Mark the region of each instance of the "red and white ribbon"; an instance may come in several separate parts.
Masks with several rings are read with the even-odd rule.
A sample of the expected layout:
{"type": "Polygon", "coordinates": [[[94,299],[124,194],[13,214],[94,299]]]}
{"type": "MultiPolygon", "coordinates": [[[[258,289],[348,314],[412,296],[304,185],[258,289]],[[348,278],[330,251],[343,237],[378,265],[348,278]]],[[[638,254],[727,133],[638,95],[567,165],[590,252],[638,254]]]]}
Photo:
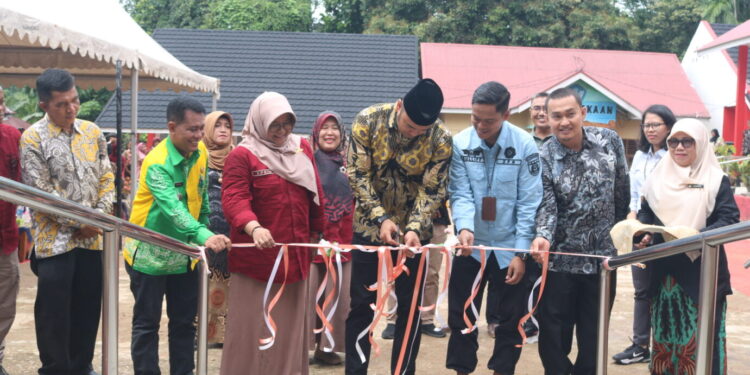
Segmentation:
{"type": "Polygon", "coordinates": [[[289,262],[288,251],[288,245],[282,245],[276,259],[263,296],[263,310],[264,320],[268,329],[272,333],[270,337],[259,339],[260,344],[259,349],[262,350],[266,350],[273,346],[275,341],[277,326],[271,314],[274,307],[280,298],[284,290],[286,282],[289,262]],[[277,271],[282,260],[284,263],[284,279],[279,289],[271,301],[267,304],[268,298],[270,294],[277,271]]]}
{"type": "MultiPolygon", "coordinates": [[[[378,254],[378,269],[375,283],[365,288],[376,293],[376,302],[370,306],[374,311],[373,321],[357,337],[356,349],[362,363],[366,363],[367,359],[360,345],[360,340],[367,336],[376,356],[380,353],[379,347],[373,338],[373,331],[382,317],[395,312],[397,305],[390,311],[385,309],[389,295],[395,297],[394,286],[395,280],[403,273],[409,274],[404,253],[399,254],[394,264],[389,251],[407,250],[417,254],[426,254],[426,250],[433,248],[441,248],[446,269],[444,282],[435,305],[423,306],[423,301],[416,298],[423,293],[429,259],[425,256],[421,257],[417,270],[417,279],[421,284],[419,293],[413,295],[406,332],[410,331],[416,309],[422,312],[437,308],[447,295],[454,250],[468,248],[480,250],[480,267],[472,285],[472,292],[464,305],[464,321],[467,327],[460,332],[467,334],[476,329],[476,325],[467,317],[466,310],[470,308],[475,317],[479,316],[474,300],[477,295],[485,271],[487,251],[500,251],[518,253],[531,253],[531,250],[483,246],[461,246],[453,241],[442,245],[431,244],[416,248],[408,248],[404,246],[368,246],[322,242],[318,244],[300,243],[277,244],[280,248],[264,293],[263,299],[264,321],[272,336],[260,340],[260,349],[265,350],[274,345],[277,327],[272,317],[272,310],[282,295],[285,287],[289,259],[288,257],[289,247],[325,249],[330,248],[335,252],[332,256],[323,251],[319,251],[325,260],[327,274],[318,290],[316,301],[322,298],[329,273],[334,284],[333,291],[325,298],[323,308],[316,311],[322,322],[322,326],[314,331],[325,334],[331,344],[325,351],[332,351],[334,342],[331,333],[335,327],[331,326],[330,321],[337,307],[341,288],[340,277],[342,273],[340,254],[355,250],[378,254]],[[281,286],[269,303],[270,291],[282,260],[284,264],[285,275],[281,286]],[[338,277],[333,274],[333,264],[335,260],[338,277]],[[331,304],[331,308],[326,315],[325,308],[331,304]],[[336,291],[335,301],[333,295],[336,291]]],[[[542,255],[542,275],[535,285],[540,288],[535,305],[529,300],[529,313],[519,321],[518,327],[525,344],[526,337],[522,327],[525,321],[533,318],[533,313],[542,297],[546,279],[549,255],[553,254],[558,255],[607,259],[607,256],[562,252],[539,251],[542,255]]],[[[403,342],[396,368],[400,370],[405,356],[406,342],[403,342]]],[[[238,243],[232,247],[255,247],[254,243],[238,243]]],[[[435,318],[443,326],[447,325],[436,309],[435,318]]],[[[204,259],[204,273],[208,271],[204,248],[200,257],[204,259]]]]}

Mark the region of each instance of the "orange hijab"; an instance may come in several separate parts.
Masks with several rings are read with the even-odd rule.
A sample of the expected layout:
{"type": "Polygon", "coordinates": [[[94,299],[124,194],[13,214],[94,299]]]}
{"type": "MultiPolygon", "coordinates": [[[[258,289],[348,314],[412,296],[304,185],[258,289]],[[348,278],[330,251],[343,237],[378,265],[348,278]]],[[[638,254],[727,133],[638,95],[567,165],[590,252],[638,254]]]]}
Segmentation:
{"type": "Polygon", "coordinates": [[[229,121],[231,129],[234,129],[234,122],[232,117],[229,113],[221,111],[214,111],[207,115],[205,121],[204,134],[203,141],[207,148],[209,154],[208,167],[215,170],[223,170],[224,162],[228,155],[234,147],[234,142],[230,130],[230,143],[226,145],[219,145],[214,141],[213,136],[216,124],[221,117],[225,118],[229,121]]]}

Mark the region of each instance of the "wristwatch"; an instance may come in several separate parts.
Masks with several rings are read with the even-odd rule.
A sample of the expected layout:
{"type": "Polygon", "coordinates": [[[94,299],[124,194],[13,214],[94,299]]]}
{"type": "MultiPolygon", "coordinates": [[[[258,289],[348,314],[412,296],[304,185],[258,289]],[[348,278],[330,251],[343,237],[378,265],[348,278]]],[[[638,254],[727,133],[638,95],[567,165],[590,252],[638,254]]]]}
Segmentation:
{"type": "Polygon", "coordinates": [[[529,253],[523,252],[518,252],[520,253],[516,253],[515,256],[519,257],[522,261],[526,261],[529,257],[529,253]]]}

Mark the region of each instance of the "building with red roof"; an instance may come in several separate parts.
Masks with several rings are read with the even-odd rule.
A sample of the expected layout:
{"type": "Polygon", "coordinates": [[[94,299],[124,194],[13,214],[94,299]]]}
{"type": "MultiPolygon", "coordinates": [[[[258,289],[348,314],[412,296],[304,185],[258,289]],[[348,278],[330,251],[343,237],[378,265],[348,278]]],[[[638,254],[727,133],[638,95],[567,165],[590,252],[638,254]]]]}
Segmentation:
{"type": "Polygon", "coordinates": [[[678,118],[692,117],[708,121],[709,114],[684,72],[676,55],[663,53],[624,51],[453,44],[421,43],[422,76],[434,79],[443,88],[445,99],[442,118],[454,134],[470,125],[471,99],[474,90],[482,83],[493,80],[503,83],[511,93],[511,122],[524,128],[531,123],[528,112],[532,97],[537,93],[571,86],[582,93],[584,103],[588,108],[587,121],[614,129],[621,135],[630,154],[634,153],[639,135],[642,111],[652,104],[663,104],[671,108],[678,118]]]}
{"type": "MultiPolygon", "coordinates": [[[[718,129],[726,141],[731,142],[737,141],[735,131],[735,122],[742,122],[742,119],[735,119],[737,96],[737,88],[739,56],[739,48],[735,47],[703,54],[699,51],[721,38],[729,35],[738,25],[711,23],[704,20],[700,22],[682,59],[682,65],[688,77],[710,113],[710,127],[718,129]]],[[[744,103],[740,102],[742,111],[747,112],[747,92],[744,103]]],[[[750,67],[745,70],[745,77],[749,77],[750,67]]],[[[747,91],[744,87],[739,92],[747,91]]],[[[739,133],[745,129],[744,125],[739,133]]]]}

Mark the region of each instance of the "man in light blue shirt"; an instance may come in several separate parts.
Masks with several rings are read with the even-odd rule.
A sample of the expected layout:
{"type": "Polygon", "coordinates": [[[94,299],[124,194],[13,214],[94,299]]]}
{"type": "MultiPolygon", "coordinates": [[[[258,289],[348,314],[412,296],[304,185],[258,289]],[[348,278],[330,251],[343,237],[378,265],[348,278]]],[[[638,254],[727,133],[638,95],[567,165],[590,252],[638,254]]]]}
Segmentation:
{"type": "MultiPolygon", "coordinates": [[[[502,84],[493,81],[482,84],[475,92],[472,99],[472,126],[453,137],[453,154],[450,169],[449,192],[455,226],[461,246],[482,245],[527,250],[535,235],[535,215],[542,198],[541,167],[537,147],[531,135],[508,122],[510,94],[502,84]]],[[[483,291],[488,278],[505,281],[499,288],[498,312],[500,320],[495,332],[495,346],[488,367],[498,374],[513,374],[521,351],[517,345],[522,342],[517,327],[518,322],[525,312],[525,299],[529,292],[522,280],[525,270],[525,253],[493,251],[487,253],[487,264],[480,288],[473,302],[480,310],[483,291]]],[[[470,297],[472,284],[480,267],[480,250],[463,249],[454,259],[449,288],[449,324],[452,333],[449,341],[446,366],[460,374],[468,374],[475,370],[477,362],[477,330],[466,334],[460,332],[467,327],[463,318],[465,312],[473,324],[477,318],[469,308],[464,310],[465,301],[470,297]]]]}

